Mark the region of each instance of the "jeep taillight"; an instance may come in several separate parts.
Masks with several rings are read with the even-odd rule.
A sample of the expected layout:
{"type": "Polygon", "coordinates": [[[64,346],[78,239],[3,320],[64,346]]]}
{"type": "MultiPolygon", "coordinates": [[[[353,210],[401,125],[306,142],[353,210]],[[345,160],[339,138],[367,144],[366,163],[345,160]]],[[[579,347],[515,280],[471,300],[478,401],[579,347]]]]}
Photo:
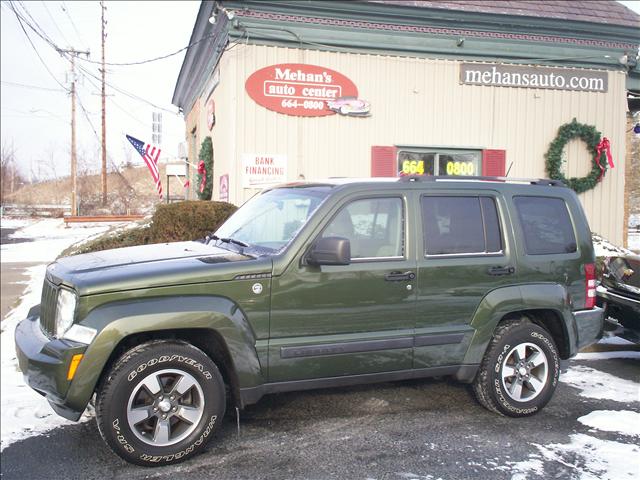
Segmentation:
{"type": "Polygon", "coordinates": [[[586,291],[585,308],[587,309],[591,309],[595,307],[596,301],[596,291],[595,264],[584,264],[585,276],[585,293],[586,291]]]}

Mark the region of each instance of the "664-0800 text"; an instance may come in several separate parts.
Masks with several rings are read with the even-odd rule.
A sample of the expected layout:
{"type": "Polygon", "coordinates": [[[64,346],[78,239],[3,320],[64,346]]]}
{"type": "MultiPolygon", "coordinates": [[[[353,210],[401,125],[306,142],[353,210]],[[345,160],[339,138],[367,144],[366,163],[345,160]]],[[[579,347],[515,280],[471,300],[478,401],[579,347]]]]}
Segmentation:
{"type": "Polygon", "coordinates": [[[323,101],[315,100],[307,100],[301,101],[289,99],[283,99],[280,105],[284,108],[300,108],[316,110],[320,110],[324,109],[325,105],[323,101]]]}

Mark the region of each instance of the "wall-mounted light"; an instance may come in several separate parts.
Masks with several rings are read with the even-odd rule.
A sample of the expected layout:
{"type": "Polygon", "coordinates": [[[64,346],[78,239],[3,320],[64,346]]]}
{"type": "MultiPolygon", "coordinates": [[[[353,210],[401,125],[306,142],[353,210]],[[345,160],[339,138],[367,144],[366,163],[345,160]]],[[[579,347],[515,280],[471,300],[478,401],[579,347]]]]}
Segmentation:
{"type": "Polygon", "coordinates": [[[208,21],[211,25],[215,24],[217,19],[217,15],[221,12],[223,12],[231,22],[235,17],[235,12],[234,12],[223,7],[219,7],[213,11],[208,21]]]}
{"type": "Polygon", "coordinates": [[[464,37],[460,37],[457,41],[456,44],[458,47],[462,47],[464,45],[465,39],[464,37]]]}

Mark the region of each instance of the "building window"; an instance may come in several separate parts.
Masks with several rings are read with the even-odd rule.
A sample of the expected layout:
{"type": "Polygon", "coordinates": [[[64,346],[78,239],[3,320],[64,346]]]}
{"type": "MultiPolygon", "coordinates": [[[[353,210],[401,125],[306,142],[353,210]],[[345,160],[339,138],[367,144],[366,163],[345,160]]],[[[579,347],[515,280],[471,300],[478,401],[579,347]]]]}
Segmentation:
{"type": "Polygon", "coordinates": [[[499,254],[502,250],[502,239],[495,201],[492,197],[458,196],[423,196],[422,201],[422,210],[425,250],[425,255],[460,255],[499,254]]]}
{"type": "Polygon", "coordinates": [[[411,175],[466,176],[477,176],[482,174],[481,162],[482,150],[458,149],[428,148],[400,148],[398,152],[398,171],[400,176],[411,175]]]}

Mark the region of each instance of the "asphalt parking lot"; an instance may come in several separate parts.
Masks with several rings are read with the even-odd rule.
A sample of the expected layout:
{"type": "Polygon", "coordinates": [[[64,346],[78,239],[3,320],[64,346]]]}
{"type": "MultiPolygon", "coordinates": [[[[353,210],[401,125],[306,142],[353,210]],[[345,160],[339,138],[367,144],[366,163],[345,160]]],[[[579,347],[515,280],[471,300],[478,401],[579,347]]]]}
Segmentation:
{"type": "MultiPolygon", "coordinates": [[[[588,398],[582,395],[579,388],[561,382],[551,403],[538,415],[522,419],[500,417],[485,410],[476,403],[467,387],[444,378],[272,395],[242,412],[239,437],[234,412],[228,412],[222,430],[203,454],[183,464],[152,469],[132,466],[116,457],[102,442],[94,422],[61,427],[46,434],[14,443],[2,451],[2,479],[78,478],[95,479],[187,478],[192,479],[401,479],[429,480],[478,478],[483,479],[579,478],[585,473],[597,478],[607,478],[591,458],[600,452],[571,447],[561,448],[577,438],[592,438],[624,447],[636,456],[625,460],[640,466],[640,450],[635,437],[588,428],[576,419],[593,411],[610,410],[639,411],[640,403],[588,398]]],[[[634,357],[571,361],[570,368],[591,369],[636,383],[640,401],[640,359],[634,357]]],[[[612,351],[621,347],[611,346],[612,351]]]]}

